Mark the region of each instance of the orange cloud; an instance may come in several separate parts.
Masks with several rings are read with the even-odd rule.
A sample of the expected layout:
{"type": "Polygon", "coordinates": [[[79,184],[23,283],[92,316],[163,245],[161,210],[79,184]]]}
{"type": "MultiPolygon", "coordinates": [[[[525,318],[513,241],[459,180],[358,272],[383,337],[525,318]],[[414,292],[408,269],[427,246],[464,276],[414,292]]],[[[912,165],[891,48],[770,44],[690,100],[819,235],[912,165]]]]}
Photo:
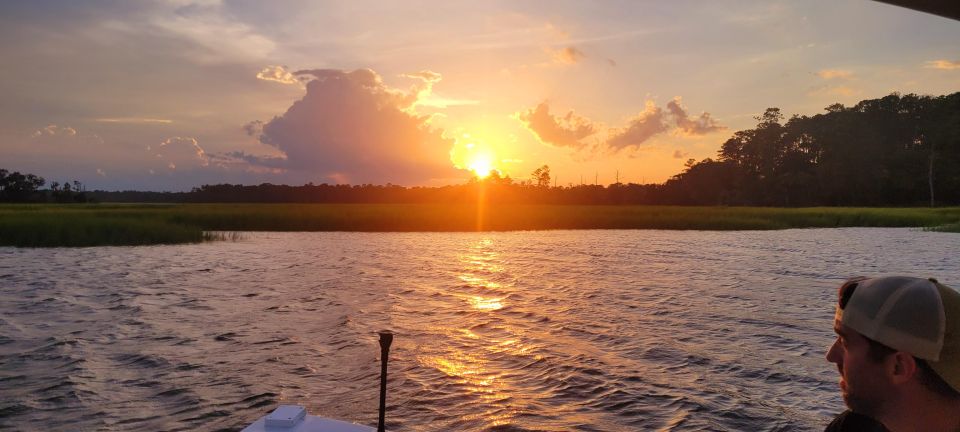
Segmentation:
{"type": "Polygon", "coordinates": [[[629,147],[637,147],[652,137],[669,129],[665,118],[665,114],[661,108],[657,107],[653,101],[648,100],[645,104],[645,109],[636,116],[630,119],[625,127],[610,129],[610,135],[606,142],[607,146],[615,150],[619,150],[629,147]]]}
{"type": "Polygon", "coordinates": [[[956,61],[953,61],[942,59],[938,60],[926,61],[924,67],[929,68],[945,70],[949,70],[960,69],[960,60],[956,61]]]}
{"type": "MultiPolygon", "coordinates": [[[[678,133],[689,135],[700,135],[725,129],[707,113],[702,113],[699,117],[691,118],[681,103],[681,99],[678,97],[667,104],[668,112],[659,107],[651,100],[647,100],[643,111],[628,120],[624,126],[606,129],[606,140],[598,142],[594,149],[600,151],[609,150],[615,152],[631,147],[638,147],[657,135],[670,130],[671,126],[668,120],[672,119],[678,133]]],[[[602,128],[601,124],[576,115],[570,110],[564,117],[550,115],[548,102],[542,102],[537,107],[515,114],[514,118],[520,121],[543,143],[559,147],[567,147],[579,150],[586,148],[587,144],[583,140],[598,133],[602,128]]]]}
{"type": "Polygon", "coordinates": [[[270,81],[286,84],[299,84],[300,82],[294,74],[287,70],[285,66],[277,65],[271,65],[266,67],[257,73],[256,77],[261,80],[270,81]]]}
{"type": "Polygon", "coordinates": [[[567,65],[572,65],[578,63],[586,57],[585,53],[577,48],[572,46],[568,46],[559,50],[552,52],[554,62],[557,63],[567,65]]]}
{"type": "Polygon", "coordinates": [[[548,102],[544,101],[534,108],[514,115],[542,142],[560,147],[582,148],[586,145],[581,140],[597,132],[597,127],[588,119],[575,115],[573,111],[569,111],[565,116],[561,117],[550,115],[548,102]]]}
{"type": "Polygon", "coordinates": [[[41,129],[34,131],[31,137],[35,138],[43,136],[75,136],[77,133],[76,129],[68,126],[58,126],[54,124],[50,124],[45,127],[41,129]]]}
{"type": "Polygon", "coordinates": [[[849,79],[853,78],[854,74],[850,70],[830,69],[825,69],[817,72],[816,75],[822,78],[827,80],[836,79],[849,79]]]}

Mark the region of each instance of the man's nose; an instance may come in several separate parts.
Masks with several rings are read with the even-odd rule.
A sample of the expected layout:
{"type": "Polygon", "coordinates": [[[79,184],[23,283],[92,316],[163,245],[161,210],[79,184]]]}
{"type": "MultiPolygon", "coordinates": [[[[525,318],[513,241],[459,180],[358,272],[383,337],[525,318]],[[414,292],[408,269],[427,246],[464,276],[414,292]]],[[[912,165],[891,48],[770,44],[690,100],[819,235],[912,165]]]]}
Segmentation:
{"type": "Polygon", "coordinates": [[[831,345],[826,354],[826,361],[833,363],[839,363],[841,359],[839,353],[839,348],[840,341],[837,337],[832,345],[831,345]]]}

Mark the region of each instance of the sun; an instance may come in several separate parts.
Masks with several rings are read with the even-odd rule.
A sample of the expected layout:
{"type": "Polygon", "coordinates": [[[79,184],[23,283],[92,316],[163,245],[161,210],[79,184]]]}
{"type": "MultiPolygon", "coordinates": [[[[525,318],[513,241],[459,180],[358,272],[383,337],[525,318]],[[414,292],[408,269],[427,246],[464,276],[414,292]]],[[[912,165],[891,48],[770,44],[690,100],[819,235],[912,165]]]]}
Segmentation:
{"type": "Polygon", "coordinates": [[[469,164],[468,168],[474,172],[478,178],[485,178],[490,175],[491,171],[494,169],[492,160],[488,156],[484,155],[476,155],[469,164]]]}
{"type": "Polygon", "coordinates": [[[481,180],[486,179],[493,173],[500,176],[505,175],[503,162],[496,146],[496,140],[474,134],[464,132],[456,136],[456,141],[450,152],[450,160],[456,168],[468,171],[477,179],[481,180]]]}

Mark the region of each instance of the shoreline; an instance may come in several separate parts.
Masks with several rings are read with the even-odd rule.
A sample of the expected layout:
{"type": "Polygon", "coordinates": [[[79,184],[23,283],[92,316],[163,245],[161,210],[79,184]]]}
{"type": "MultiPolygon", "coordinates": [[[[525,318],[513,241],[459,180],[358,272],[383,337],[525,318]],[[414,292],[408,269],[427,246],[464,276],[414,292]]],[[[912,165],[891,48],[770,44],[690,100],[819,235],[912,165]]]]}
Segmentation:
{"type": "Polygon", "coordinates": [[[819,207],[805,208],[755,207],[618,206],[602,205],[542,205],[382,204],[103,204],[0,204],[0,246],[31,247],[71,247],[194,243],[232,239],[229,232],[250,231],[441,232],[526,231],[597,229],[643,229],[720,231],[743,230],[774,230],[802,228],[883,227],[909,227],[935,231],[960,232],[960,207],[910,208],[819,207]]]}

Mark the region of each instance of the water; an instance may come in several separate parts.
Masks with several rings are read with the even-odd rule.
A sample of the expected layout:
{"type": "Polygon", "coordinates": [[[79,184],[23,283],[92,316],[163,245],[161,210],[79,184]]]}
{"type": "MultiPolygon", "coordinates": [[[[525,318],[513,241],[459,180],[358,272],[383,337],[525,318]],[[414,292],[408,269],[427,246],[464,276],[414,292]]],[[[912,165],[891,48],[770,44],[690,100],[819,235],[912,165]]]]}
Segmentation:
{"type": "Polygon", "coordinates": [[[763,232],[587,231],[491,233],[250,233],[241,241],[176,246],[51,249],[0,249],[0,430],[238,430],[281,403],[305,404],[311,413],[372,425],[376,422],[379,364],[375,330],[389,328],[397,333],[390,359],[388,427],[395,431],[429,430],[448,431],[819,430],[842,408],[835,369],[822,358],[832,339],[832,309],[836,286],[845,276],[901,273],[936,276],[948,284],[960,285],[959,235],[900,229],[834,229],[763,232]]]}

